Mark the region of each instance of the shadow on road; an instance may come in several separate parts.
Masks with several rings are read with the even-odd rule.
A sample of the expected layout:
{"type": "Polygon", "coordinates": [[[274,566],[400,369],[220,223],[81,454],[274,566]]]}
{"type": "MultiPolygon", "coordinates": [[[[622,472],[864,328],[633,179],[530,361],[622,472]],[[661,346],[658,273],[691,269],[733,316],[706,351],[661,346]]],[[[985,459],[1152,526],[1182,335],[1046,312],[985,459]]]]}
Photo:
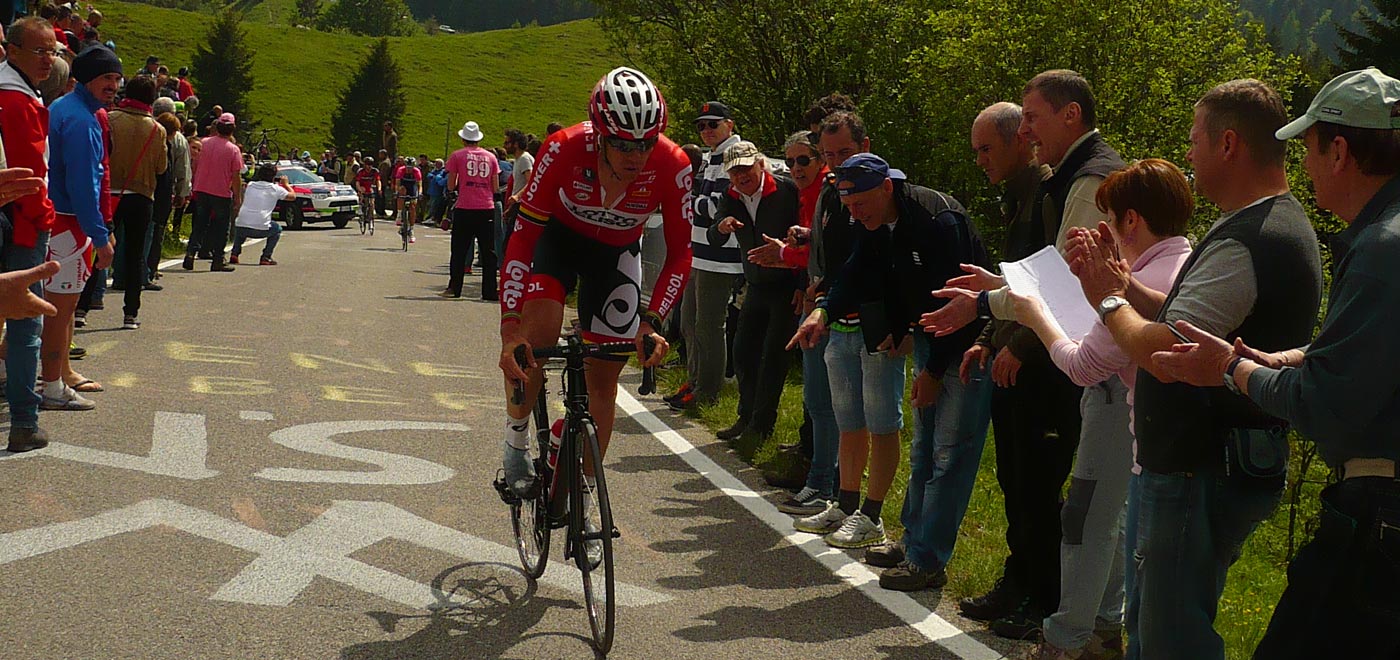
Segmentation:
{"type": "Polygon", "coordinates": [[[402,628],[422,626],[404,638],[358,644],[341,649],[341,660],[400,660],[408,658],[427,660],[472,660],[501,657],[526,639],[548,635],[578,639],[580,658],[592,652],[592,641],[582,635],[561,633],[527,634],[551,608],[582,609],[575,601],[538,597],[536,584],[528,580],[517,567],[499,563],[473,562],[450,567],[434,579],[432,586],[437,602],[429,606],[426,613],[403,614],[383,611],[366,612],[384,633],[395,634],[402,628]]]}

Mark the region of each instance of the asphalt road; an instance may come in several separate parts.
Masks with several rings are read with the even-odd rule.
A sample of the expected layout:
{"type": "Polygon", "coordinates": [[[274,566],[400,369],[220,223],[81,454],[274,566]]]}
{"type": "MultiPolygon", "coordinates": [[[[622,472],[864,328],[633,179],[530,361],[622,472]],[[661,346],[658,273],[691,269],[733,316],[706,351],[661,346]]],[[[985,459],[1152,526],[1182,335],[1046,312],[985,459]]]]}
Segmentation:
{"type": "MultiPolygon", "coordinates": [[[[507,511],[489,485],[499,463],[502,396],[497,368],[496,306],[479,301],[479,277],[471,278],[461,301],[436,298],[446,281],[447,235],[428,228],[406,254],[390,229],[371,237],[320,225],[283,235],[275,267],[241,266],[232,274],[166,269],[165,290],[144,295],[141,330],[122,331],[119,293],[77,335],[91,355],[75,367],[106,385],[94,412],[42,412],[41,425],[56,443],[25,455],[0,454],[0,615],[0,653],[6,660],[72,658],[320,658],[370,659],[587,658],[592,655],[576,570],[558,563],[534,585],[517,570],[507,511]]],[[[880,591],[857,558],[790,531],[790,519],[772,507],[781,498],[707,432],[665,410],[658,400],[618,397],[625,411],[606,463],[619,540],[616,549],[621,606],[612,658],[996,658],[1009,647],[955,616],[935,591],[909,597],[880,591]]],[[[625,387],[634,397],[638,374],[627,373],[625,387]]]]}

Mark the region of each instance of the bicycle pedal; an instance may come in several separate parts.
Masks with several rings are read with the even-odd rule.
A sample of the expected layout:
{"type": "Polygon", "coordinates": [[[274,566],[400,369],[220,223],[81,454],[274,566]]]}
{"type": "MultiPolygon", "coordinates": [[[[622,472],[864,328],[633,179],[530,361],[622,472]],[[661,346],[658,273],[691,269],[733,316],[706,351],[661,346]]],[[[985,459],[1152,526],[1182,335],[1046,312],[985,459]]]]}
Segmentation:
{"type": "Polygon", "coordinates": [[[504,482],[504,470],[498,470],[497,477],[492,481],[492,485],[504,503],[511,506],[518,505],[521,501],[510,486],[504,482]]]}
{"type": "Polygon", "coordinates": [[[620,539],[621,535],[620,530],[614,526],[611,531],[611,537],[614,539],[620,539]]]}

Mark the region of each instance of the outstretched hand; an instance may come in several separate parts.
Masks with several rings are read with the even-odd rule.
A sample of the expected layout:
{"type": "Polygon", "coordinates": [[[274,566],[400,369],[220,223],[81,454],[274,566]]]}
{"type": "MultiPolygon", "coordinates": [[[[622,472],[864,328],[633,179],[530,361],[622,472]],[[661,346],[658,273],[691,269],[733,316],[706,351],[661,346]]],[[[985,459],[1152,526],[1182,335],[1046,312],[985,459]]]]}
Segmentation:
{"type": "Polygon", "coordinates": [[[20,319],[54,315],[58,312],[53,305],[33,293],[30,287],[34,284],[50,278],[59,273],[60,265],[57,261],[51,261],[26,270],[7,272],[0,275],[0,315],[7,319],[20,319]]]}
{"type": "Polygon", "coordinates": [[[999,289],[1006,285],[1005,279],[975,264],[960,264],[960,269],[969,274],[949,279],[946,283],[946,287],[967,289],[978,292],[999,289]]]}
{"type": "Polygon", "coordinates": [[[956,332],[977,319],[977,292],[958,288],[946,288],[931,292],[933,297],[949,300],[943,307],[935,311],[921,316],[920,323],[925,332],[942,337],[956,332]]]}
{"type": "Polygon", "coordinates": [[[1174,344],[1170,350],[1154,352],[1151,358],[1158,371],[1169,382],[1181,382],[1200,387],[1221,386],[1222,378],[1229,364],[1236,357],[1235,346],[1185,321],[1177,321],[1174,327],[1192,342],[1174,344]]]}

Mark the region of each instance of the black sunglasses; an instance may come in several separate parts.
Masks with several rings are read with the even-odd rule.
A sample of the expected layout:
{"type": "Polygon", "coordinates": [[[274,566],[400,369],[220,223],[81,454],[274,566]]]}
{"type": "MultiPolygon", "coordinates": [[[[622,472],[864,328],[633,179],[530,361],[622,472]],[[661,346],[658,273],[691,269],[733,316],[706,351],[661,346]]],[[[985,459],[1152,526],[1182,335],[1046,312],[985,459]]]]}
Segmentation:
{"type": "Polygon", "coordinates": [[[790,168],[794,166],[794,165],[804,167],[810,166],[814,159],[810,156],[805,155],[794,158],[784,158],[786,165],[790,168]]]}
{"type": "Polygon", "coordinates": [[[717,128],[721,125],[721,120],[712,120],[697,120],[695,124],[696,130],[700,131],[708,129],[712,130],[717,128]]]}
{"type": "Polygon", "coordinates": [[[656,146],[658,139],[654,137],[641,140],[630,140],[613,136],[609,136],[604,138],[605,145],[620,152],[625,153],[643,152],[651,150],[656,146]]]}

